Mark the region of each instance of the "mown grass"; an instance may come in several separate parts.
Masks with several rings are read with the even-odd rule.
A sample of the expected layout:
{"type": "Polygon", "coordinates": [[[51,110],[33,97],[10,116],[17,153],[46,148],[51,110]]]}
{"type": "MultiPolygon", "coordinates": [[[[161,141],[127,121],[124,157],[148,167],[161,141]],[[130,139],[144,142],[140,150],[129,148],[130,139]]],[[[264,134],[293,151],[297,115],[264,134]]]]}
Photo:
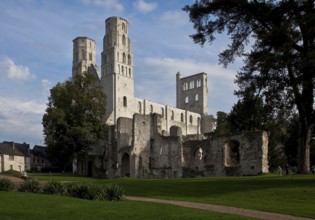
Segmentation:
{"type": "MultiPolygon", "coordinates": [[[[101,184],[115,183],[123,187],[126,195],[147,197],[176,200],[188,201],[224,205],[287,214],[315,218],[315,175],[294,175],[286,176],[264,175],[263,176],[243,177],[214,177],[186,179],[159,179],[155,180],[149,179],[141,179],[123,178],[103,180],[99,179],[76,177],[72,177],[68,178],[64,176],[60,177],[56,176],[52,177],[62,181],[89,181],[101,184]]],[[[39,179],[45,180],[49,180],[49,177],[42,177],[38,176],[39,179]]]]}
{"type": "Polygon", "coordinates": [[[226,214],[215,213],[199,210],[180,207],[169,205],[131,201],[112,202],[98,201],[92,201],[72,198],[65,196],[50,195],[26,193],[10,192],[0,192],[0,214],[1,220],[17,220],[19,219],[28,220],[46,219],[44,220],[57,219],[59,220],[64,219],[87,219],[91,220],[98,219],[148,219],[152,220],[169,219],[225,219],[229,220],[244,219],[253,219],[251,218],[226,214]]]}

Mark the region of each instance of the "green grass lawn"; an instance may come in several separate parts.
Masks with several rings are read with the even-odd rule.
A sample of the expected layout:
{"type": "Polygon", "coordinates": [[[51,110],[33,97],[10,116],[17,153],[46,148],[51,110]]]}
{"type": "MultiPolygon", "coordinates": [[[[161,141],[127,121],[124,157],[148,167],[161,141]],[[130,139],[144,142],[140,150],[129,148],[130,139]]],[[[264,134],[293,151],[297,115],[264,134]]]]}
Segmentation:
{"type": "Polygon", "coordinates": [[[59,176],[35,176],[41,180],[49,180],[53,178],[63,181],[78,181],[93,182],[103,184],[115,183],[123,187],[126,195],[188,201],[224,205],[251,209],[281,213],[307,217],[315,218],[315,175],[294,175],[286,176],[264,175],[263,176],[241,177],[216,177],[183,179],[160,179],[156,180],[148,179],[137,179],[127,178],[109,179],[105,180],[90,178],[59,176]]]}
{"type": "Polygon", "coordinates": [[[13,192],[0,192],[0,216],[1,220],[16,220],[21,219],[25,220],[62,219],[87,219],[91,220],[108,219],[148,219],[152,220],[169,219],[224,219],[230,220],[243,219],[253,219],[251,218],[226,214],[214,213],[200,210],[192,209],[169,205],[142,202],[130,201],[111,202],[101,201],[94,201],[79,199],[63,196],[13,192]]]}

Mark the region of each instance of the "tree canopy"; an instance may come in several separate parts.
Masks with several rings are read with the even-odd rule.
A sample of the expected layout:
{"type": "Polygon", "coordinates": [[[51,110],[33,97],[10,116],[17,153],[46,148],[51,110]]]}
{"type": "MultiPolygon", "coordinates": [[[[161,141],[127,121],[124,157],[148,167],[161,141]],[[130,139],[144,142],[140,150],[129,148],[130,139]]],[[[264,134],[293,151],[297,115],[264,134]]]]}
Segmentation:
{"type": "Polygon", "coordinates": [[[244,66],[238,74],[236,82],[239,86],[239,90],[235,93],[240,96],[245,96],[250,92],[262,98],[265,103],[273,108],[275,114],[281,113],[285,110],[297,111],[299,121],[298,172],[303,173],[310,173],[310,148],[314,126],[315,116],[314,106],[315,84],[315,7],[314,0],[239,0],[197,0],[194,4],[185,6],[184,10],[189,13],[190,19],[193,23],[196,33],[191,36],[196,43],[203,44],[207,42],[212,43],[215,39],[215,35],[225,33],[230,36],[231,42],[226,49],[219,56],[220,63],[226,66],[237,57],[244,57],[244,66]]]}
{"type": "Polygon", "coordinates": [[[48,157],[52,164],[64,170],[71,165],[72,161],[76,155],[89,153],[88,152],[91,146],[95,145],[100,138],[103,138],[106,132],[106,128],[103,119],[105,112],[105,95],[100,84],[97,76],[89,73],[85,73],[82,75],[77,75],[73,78],[61,83],[57,83],[50,91],[46,112],[43,117],[44,136],[47,147],[47,151],[48,157]]]}

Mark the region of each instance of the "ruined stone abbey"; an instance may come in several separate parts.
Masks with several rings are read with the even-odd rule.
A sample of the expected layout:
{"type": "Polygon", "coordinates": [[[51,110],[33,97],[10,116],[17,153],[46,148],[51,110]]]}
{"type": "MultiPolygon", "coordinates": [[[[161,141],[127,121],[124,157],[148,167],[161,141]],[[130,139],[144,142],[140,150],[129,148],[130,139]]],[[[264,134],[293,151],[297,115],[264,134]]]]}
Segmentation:
{"type": "MultiPolygon", "coordinates": [[[[203,72],[184,77],[178,72],[176,76],[176,107],[171,106],[140,98],[134,97],[134,81],[133,56],[131,48],[131,42],[128,36],[128,21],[120,17],[111,17],[105,20],[105,35],[103,39],[103,49],[101,55],[100,82],[106,95],[106,107],[105,122],[109,127],[109,135],[107,140],[102,140],[98,146],[94,146],[87,161],[76,161],[75,169],[78,174],[90,176],[110,177],[120,177],[127,176],[141,178],[174,178],[215,175],[219,176],[226,175],[255,175],[268,172],[268,135],[264,132],[241,133],[229,136],[213,136],[206,138],[205,134],[213,132],[213,123],[208,113],[208,101],[207,74],[203,72]]],[[[96,44],[93,39],[86,37],[78,37],[73,40],[73,57],[72,76],[86,72],[99,75],[99,68],[96,63],[96,44]]]]}

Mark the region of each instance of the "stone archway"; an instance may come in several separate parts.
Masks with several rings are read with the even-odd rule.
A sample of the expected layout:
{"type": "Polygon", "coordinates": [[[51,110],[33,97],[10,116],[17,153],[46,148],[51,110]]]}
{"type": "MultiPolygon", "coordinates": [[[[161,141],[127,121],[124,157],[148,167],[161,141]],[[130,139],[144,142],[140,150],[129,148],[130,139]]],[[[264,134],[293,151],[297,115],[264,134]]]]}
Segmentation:
{"type": "Polygon", "coordinates": [[[124,153],[126,154],[123,154],[121,161],[121,175],[122,177],[127,176],[129,177],[130,175],[130,157],[128,153],[124,153]]]}

